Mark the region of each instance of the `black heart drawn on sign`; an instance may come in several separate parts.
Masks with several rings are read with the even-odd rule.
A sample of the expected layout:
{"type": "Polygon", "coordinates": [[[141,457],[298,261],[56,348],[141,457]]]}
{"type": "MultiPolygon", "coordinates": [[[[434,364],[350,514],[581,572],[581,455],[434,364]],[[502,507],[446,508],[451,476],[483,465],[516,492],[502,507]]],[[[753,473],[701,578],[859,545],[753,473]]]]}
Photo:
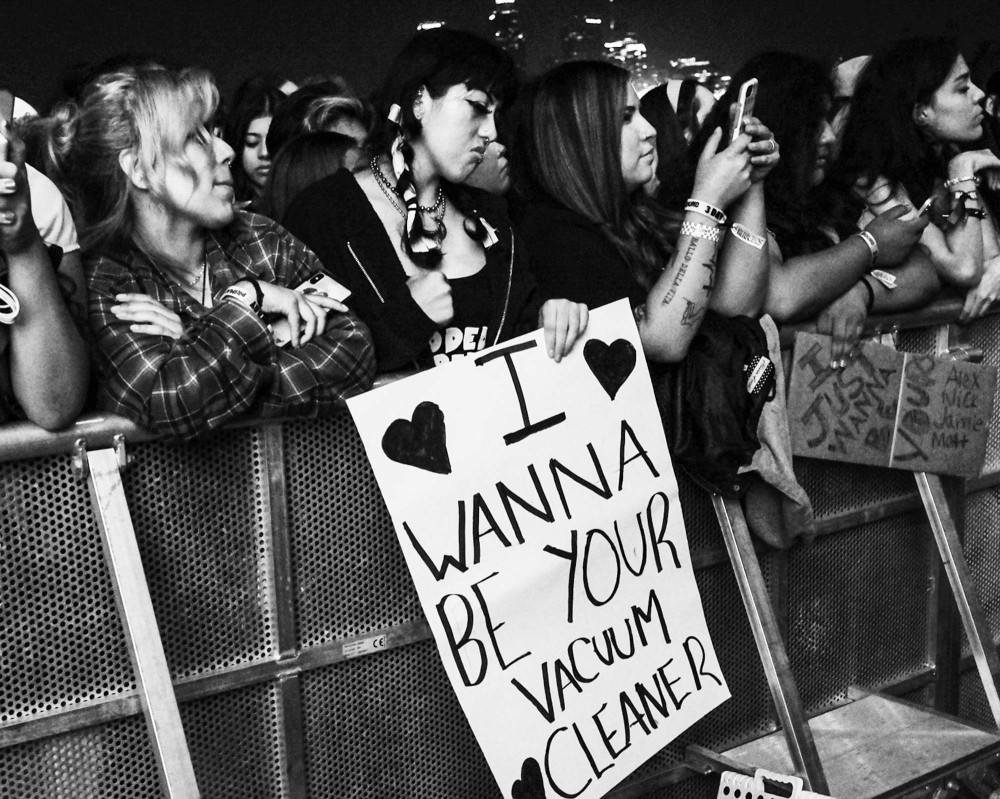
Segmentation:
{"type": "Polygon", "coordinates": [[[534,758],[528,758],[522,763],[521,778],[515,781],[512,786],[511,793],[512,799],[545,799],[545,791],[540,766],[534,758]]]}
{"type": "Polygon", "coordinates": [[[613,401],[618,391],[632,373],[636,363],[636,349],[627,339],[617,339],[609,345],[598,339],[591,339],[586,342],[583,352],[585,360],[591,371],[613,401]]]}
{"type": "Polygon", "coordinates": [[[390,424],[382,438],[382,449],[391,460],[439,474],[450,474],[451,467],[446,445],[446,436],[444,414],[434,402],[424,401],[417,405],[412,414],[412,421],[397,419],[390,424]]]}

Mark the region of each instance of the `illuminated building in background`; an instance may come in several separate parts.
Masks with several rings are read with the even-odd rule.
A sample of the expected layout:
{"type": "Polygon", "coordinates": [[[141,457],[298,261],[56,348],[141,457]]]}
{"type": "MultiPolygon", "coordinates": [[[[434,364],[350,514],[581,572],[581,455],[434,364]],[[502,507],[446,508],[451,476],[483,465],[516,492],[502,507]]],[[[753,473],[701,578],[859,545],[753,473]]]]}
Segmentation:
{"type": "Polygon", "coordinates": [[[424,20],[417,24],[417,31],[431,30],[445,27],[446,25],[445,21],[441,20],[424,20]]]}
{"type": "Polygon", "coordinates": [[[579,14],[572,16],[568,25],[563,30],[562,43],[562,52],[558,61],[568,61],[588,59],[600,59],[605,57],[605,43],[612,38],[613,31],[609,23],[601,16],[579,14]]]}
{"type": "Polygon", "coordinates": [[[526,65],[525,38],[521,28],[516,0],[495,0],[495,7],[489,17],[495,42],[498,46],[509,54],[520,68],[524,69],[526,65]]]}

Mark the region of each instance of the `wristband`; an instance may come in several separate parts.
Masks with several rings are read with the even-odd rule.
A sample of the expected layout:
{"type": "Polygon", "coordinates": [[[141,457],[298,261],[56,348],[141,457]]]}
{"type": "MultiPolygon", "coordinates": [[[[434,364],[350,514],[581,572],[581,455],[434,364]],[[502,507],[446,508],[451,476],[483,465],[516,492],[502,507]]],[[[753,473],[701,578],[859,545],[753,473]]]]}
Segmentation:
{"type": "Polygon", "coordinates": [[[260,311],[260,307],[250,290],[235,284],[226,289],[220,297],[220,301],[235,301],[247,307],[255,313],[259,315],[260,311]]]}
{"type": "Polygon", "coordinates": [[[687,200],[685,207],[685,211],[689,211],[701,214],[710,218],[722,225],[727,224],[727,216],[721,209],[708,203],[692,198],[687,200]]]}
{"type": "Polygon", "coordinates": [[[873,269],[868,274],[880,282],[886,289],[891,290],[895,289],[897,285],[897,280],[896,276],[892,274],[879,269],[873,269]]]}
{"type": "Polygon", "coordinates": [[[254,290],[256,299],[256,309],[257,313],[262,313],[263,301],[263,293],[260,284],[256,278],[250,275],[246,275],[240,279],[251,284],[254,290]]]}
{"type": "Polygon", "coordinates": [[[734,236],[753,247],[759,250],[763,249],[767,242],[766,238],[754,234],[745,227],[739,223],[735,223],[729,228],[734,236]]]}
{"type": "Polygon", "coordinates": [[[697,223],[683,222],[680,229],[680,235],[698,239],[704,239],[716,243],[720,241],[721,236],[719,227],[697,223]]]}
{"type": "Polygon", "coordinates": [[[875,297],[874,290],[870,283],[863,277],[860,280],[861,284],[867,289],[866,311],[870,314],[874,305],[875,297]]]}
{"type": "Polygon", "coordinates": [[[873,235],[866,230],[862,230],[855,234],[858,237],[866,244],[870,252],[870,262],[869,266],[872,267],[876,264],[879,250],[877,241],[873,235]]]}
{"type": "Polygon", "coordinates": [[[948,179],[943,184],[946,189],[951,188],[963,182],[972,181],[976,186],[980,186],[980,180],[974,173],[966,176],[948,179]]]}

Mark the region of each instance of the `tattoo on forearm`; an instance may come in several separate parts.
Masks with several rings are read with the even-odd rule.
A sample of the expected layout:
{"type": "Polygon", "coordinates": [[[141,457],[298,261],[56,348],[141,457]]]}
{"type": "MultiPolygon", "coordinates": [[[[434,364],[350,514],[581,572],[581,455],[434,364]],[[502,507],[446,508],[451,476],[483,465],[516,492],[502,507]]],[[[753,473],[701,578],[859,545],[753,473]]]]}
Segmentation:
{"type": "Polygon", "coordinates": [[[697,304],[685,298],[686,306],[680,324],[687,327],[697,327],[700,323],[706,311],[706,306],[699,307],[697,304]]]}
{"type": "Polygon", "coordinates": [[[689,265],[698,246],[699,239],[692,238],[682,258],[680,265],[669,290],[662,300],[662,304],[667,305],[673,300],[682,281],[689,265]]]}
{"type": "Polygon", "coordinates": [[[707,283],[703,285],[703,289],[707,292],[711,292],[715,284],[716,261],[714,252],[711,257],[701,265],[708,271],[707,283]]]}

